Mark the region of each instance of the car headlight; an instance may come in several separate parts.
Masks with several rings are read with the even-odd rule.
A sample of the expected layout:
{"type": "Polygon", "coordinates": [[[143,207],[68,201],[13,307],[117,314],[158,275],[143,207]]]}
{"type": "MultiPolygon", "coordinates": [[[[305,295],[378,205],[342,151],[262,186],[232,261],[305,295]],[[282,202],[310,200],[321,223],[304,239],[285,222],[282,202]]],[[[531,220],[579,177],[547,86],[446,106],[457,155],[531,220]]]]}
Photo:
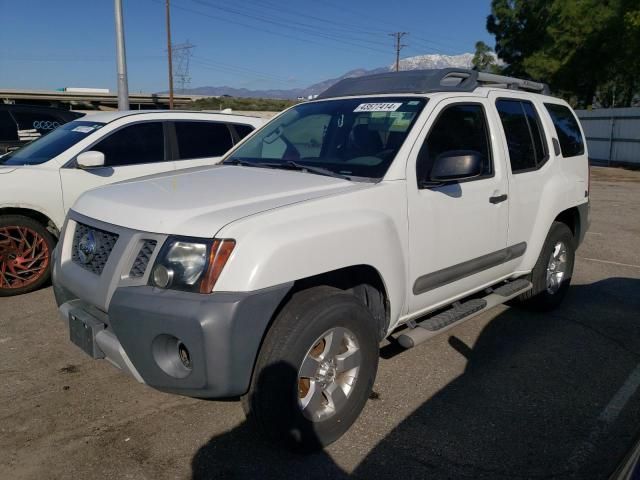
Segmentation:
{"type": "Polygon", "coordinates": [[[215,239],[211,240],[175,237],[170,237],[165,243],[157,258],[151,274],[150,283],[155,286],[160,288],[202,293],[211,293],[216,282],[235,246],[235,241],[227,239],[215,239]]]}

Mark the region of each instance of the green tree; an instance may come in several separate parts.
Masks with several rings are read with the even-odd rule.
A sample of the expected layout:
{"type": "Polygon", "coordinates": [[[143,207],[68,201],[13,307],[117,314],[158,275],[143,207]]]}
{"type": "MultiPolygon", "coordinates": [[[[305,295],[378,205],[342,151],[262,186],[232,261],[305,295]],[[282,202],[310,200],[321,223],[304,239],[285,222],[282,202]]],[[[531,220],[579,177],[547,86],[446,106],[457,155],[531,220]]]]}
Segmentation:
{"type": "Polygon", "coordinates": [[[487,19],[487,30],[496,37],[495,51],[499,58],[506,62],[505,73],[518,76],[526,76],[523,60],[537,50],[546,34],[545,28],[549,17],[549,0],[492,0],[492,12],[487,19]]]}
{"type": "Polygon", "coordinates": [[[472,62],[474,69],[487,72],[498,73],[501,71],[500,67],[497,63],[495,55],[489,46],[481,40],[475,43],[475,53],[472,62]]]}
{"type": "Polygon", "coordinates": [[[487,21],[487,30],[496,37],[496,54],[507,63],[508,73],[529,77],[533,79],[550,83],[554,90],[582,105],[589,105],[597,94],[604,104],[610,104],[615,90],[617,106],[629,105],[634,95],[638,90],[637,73],[640,66],[640,5],[637,0],[492,0],[492,12],[487,21]]]}

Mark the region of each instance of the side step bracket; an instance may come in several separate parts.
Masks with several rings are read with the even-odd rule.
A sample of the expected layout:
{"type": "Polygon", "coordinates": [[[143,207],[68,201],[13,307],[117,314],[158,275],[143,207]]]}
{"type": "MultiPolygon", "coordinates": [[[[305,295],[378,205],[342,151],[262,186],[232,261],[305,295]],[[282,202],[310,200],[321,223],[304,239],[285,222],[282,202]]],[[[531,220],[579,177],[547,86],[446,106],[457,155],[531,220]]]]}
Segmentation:
{"type": "Polygon", "coordinates": [[[461,303],[457,302],[450,309],[416,323],[412,321],[413,325],[396,337],[399,343],[405,348],[411,348],[446,330],[463,321],[474,317],[527,291],[532,288],[532,283],[525,279],[517,279],[502,284],[492,289],[491,293],[481,298],[470,299],[461,303]]]}

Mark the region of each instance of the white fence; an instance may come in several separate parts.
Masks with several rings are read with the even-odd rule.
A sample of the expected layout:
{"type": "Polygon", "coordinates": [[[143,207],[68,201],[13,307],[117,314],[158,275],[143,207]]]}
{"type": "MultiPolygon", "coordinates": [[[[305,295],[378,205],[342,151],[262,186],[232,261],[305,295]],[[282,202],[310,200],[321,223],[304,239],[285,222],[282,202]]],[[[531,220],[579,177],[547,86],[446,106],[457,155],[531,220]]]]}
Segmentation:
{"type": "Polygon", "coordinates": [[[594,163],[617,164],[623,164],[640,166],[640,108],[616,108],[612,109],[582,110],[576,111],[585,132],[590,158],[594,163]]]}

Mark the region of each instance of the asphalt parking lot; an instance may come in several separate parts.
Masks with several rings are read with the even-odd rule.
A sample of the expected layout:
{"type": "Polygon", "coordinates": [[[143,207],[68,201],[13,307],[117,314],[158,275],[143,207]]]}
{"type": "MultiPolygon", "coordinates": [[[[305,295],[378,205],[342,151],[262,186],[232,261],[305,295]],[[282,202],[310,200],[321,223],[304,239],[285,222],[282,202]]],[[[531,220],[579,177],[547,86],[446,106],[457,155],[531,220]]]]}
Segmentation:
{"type": "Polygon", "coordinates": [[[57,315],[51,288],[20,297],[0,299],[0,479],[99,478],[225,478],[242,479],[265,478],[500,478],[607,478],[640,431],[640,198],[640,172],[595,168],[592,172],[592,226],[578,254],[572,289],[563,307],[551,314],[534,314],[504,305],[407,352],[384,347],[374,394],[354,428],[325,452],[309,456],[290,454],[264,442],[245,422],[240,403],[196,400],[163,394],[139,384],[104,362],[93,361],[71,344],[57,315]]]}

